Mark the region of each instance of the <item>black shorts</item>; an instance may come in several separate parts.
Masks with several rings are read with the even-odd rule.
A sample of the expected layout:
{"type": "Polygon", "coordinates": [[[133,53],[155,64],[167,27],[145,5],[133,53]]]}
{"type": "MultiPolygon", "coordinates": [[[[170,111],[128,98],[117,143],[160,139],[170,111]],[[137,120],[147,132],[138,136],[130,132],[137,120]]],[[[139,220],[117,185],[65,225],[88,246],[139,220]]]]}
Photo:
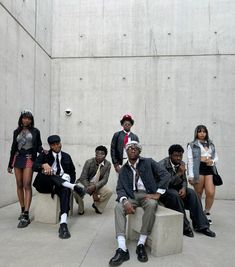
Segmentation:
{"type": "Polygon", "coordinates": [[[205,175],[203,176],[208,175],[213,175],[214,171],[213,173],[213,167],[211,166],[207,166],[205,162],[200,162],[199,173],[201,175],[205,175]]]}

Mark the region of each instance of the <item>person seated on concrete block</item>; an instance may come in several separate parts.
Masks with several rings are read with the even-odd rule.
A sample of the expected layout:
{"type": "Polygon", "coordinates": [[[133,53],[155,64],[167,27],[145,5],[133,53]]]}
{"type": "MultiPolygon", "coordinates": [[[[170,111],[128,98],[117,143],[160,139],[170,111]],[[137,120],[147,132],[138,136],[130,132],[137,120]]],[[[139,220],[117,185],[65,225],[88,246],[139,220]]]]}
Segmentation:
{"type": "Polygon", "coordinates": [[[210,237],[214,237],[217,235],[209,229],[209,222],[204,214],[201,202],[198,197],[194,190],[188,187],[186,175],[186,169],[185,164],[182,160],[184,151],[183,147],[177,144],[173,144],[175,145],[170,146],[168,152],[169,156],[160,161],[161,166],[165,168],[171,175],[171,179],[169,184],[169,188],[164,196],[160,200],[166,207],[180,212],[184,214],[184,225],[183,234],[189,237],[195,237],[191,228],[185,212],[185,209],[189,210],[192,223],[194,230],[210,237]]]}
{"type": "Polygon", "coordinates": [[[145,210],[142,219],[142,225],[136,250],[137,258],[140,262],[148,262],[148,257],[145,248],[145,243],[148,235],[151,233],[153,225],[155,221],[155,215],[158,204],[158,200],[163,193],[164,195],[170,179],[169,173],[163,168],[157,162],[150,158],[139,157],[142,149],[140,144],[136,141],[130,141],[126,146],[128,161],[122,167],[119,174],[116,190],[117,192],[117,204],[115,208],[115,222],[116,236],[118,244],[118,248],[114,256],[109,262],[109,266],[119,266],[125,261],[129,260],[129,252],[126,246],[126,215],[135,213],[135,208],[141,207],[145,210]]]}
{"type": "MultiPolygon", "coordinates": [[[[111,163],[106,160],[107,152],[107,148],[101,145],[95,148],[95,157],[89,159],[85,162],[80,178],[76,181],[84,185],[86,192],[93,198],[93,202],[92,206],[97,214],[102,214],[103,211],[112,195],[112,191],[106,186],[109,176],[111,167],[111,163]]],[[[79,206],[78,211],[80,215],[84,214],[84,206],[83,199],[76,193],[74,193],[74,197],[79,206]]]]}
{"type": "Polygon", "coordinates": [[[71,189],[78,193],[81,197],[85,194],[84,189],[74,183],[76,175],[75,167],[71,158],[70,155],[62,151],[61,150],[61,138],[57,135],[52,135],[48,137],[48,142],[50,149],[47,154],[43,153],[39,155],[33,165],[33,170],[38,173],[34,181],[33,185],[39,193],[51,193],[53,198],[56,193],[60,200],[60,212],[61,216],[60,218],[59,237],[62,239],[66,239],[71,237],[70,233],[67,226],[67,215],[69,211],[70,207],[69,208],[71,189]]]}

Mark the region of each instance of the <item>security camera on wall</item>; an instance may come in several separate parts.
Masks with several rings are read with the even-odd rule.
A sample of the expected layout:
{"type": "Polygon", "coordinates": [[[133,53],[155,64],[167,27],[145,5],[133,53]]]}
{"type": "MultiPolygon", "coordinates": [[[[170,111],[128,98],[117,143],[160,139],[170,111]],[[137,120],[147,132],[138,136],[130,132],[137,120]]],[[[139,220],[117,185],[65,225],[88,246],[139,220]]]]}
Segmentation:
{"type": "Polygon", "coordinates": [[[65,111],[65,115],[67,116],[71,116],[72,112],[73,111],[69,108],[68,107],[65,111]]]}

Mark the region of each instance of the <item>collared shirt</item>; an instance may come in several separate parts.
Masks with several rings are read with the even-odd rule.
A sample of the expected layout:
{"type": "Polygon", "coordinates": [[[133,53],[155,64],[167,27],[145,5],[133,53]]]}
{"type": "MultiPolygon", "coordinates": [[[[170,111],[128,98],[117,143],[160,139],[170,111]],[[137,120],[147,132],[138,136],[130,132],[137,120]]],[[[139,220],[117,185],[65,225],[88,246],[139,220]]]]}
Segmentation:
{"type": "MultiPolygon", "coordinates": [[[[90,181],[91,183],[95,181],[96,179],[96,173],[91,179],[90,181]]],[[[99,168],[99,165],[104,166],[104,161],[102,161],[98,166],[99,168]]]]}
{"type": "Polygon", "coordinates": [[[61,170],[60,172],[60,176],[62,176],[64,173],[64,171],[61,165],[61,156],[62,158],[61,152],[57,153],[56,154],[53,150],[52,153],[52,154],[54,158],[54,162],[51,167],[52,167],[52,170],[55,175],[57,171],[57,167],[56,158],[58,153],[59,162],[61,170]]]}
{"type": "Polygon", "coordinates": [[[177,172],[177,168],[181,165],[177,164],[179,165],[174,165],[170,159],[170,163],[174,172],[176,173],[177,172]]]}
{"type": "MultiPolygon", "coordinates": [[[[128,158],[127,153],[125,147],[123,150],[123,159],[127,159],[128,158]]],[[[126,132],[125,130],[122,131],[126,134],[128,134],[128,144],[131,140],[131,139],[129,135],[130,135],[130,132],[126,132]]],[[[124,166],[124,163],[123,164],[124,166]]]]}

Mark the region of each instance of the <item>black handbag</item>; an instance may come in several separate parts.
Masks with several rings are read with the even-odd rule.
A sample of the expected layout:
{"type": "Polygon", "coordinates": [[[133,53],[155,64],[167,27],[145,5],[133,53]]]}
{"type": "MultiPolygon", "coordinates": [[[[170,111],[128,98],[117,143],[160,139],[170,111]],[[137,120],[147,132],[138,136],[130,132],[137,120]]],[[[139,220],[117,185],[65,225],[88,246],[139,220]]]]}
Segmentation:
{"type": "Polygon", "coordinates": [[[214,167],[213,182],[215,186],[219,186],[223,184],[223,181],[220,175],[219,175],[216,167],[214,167]]]}

